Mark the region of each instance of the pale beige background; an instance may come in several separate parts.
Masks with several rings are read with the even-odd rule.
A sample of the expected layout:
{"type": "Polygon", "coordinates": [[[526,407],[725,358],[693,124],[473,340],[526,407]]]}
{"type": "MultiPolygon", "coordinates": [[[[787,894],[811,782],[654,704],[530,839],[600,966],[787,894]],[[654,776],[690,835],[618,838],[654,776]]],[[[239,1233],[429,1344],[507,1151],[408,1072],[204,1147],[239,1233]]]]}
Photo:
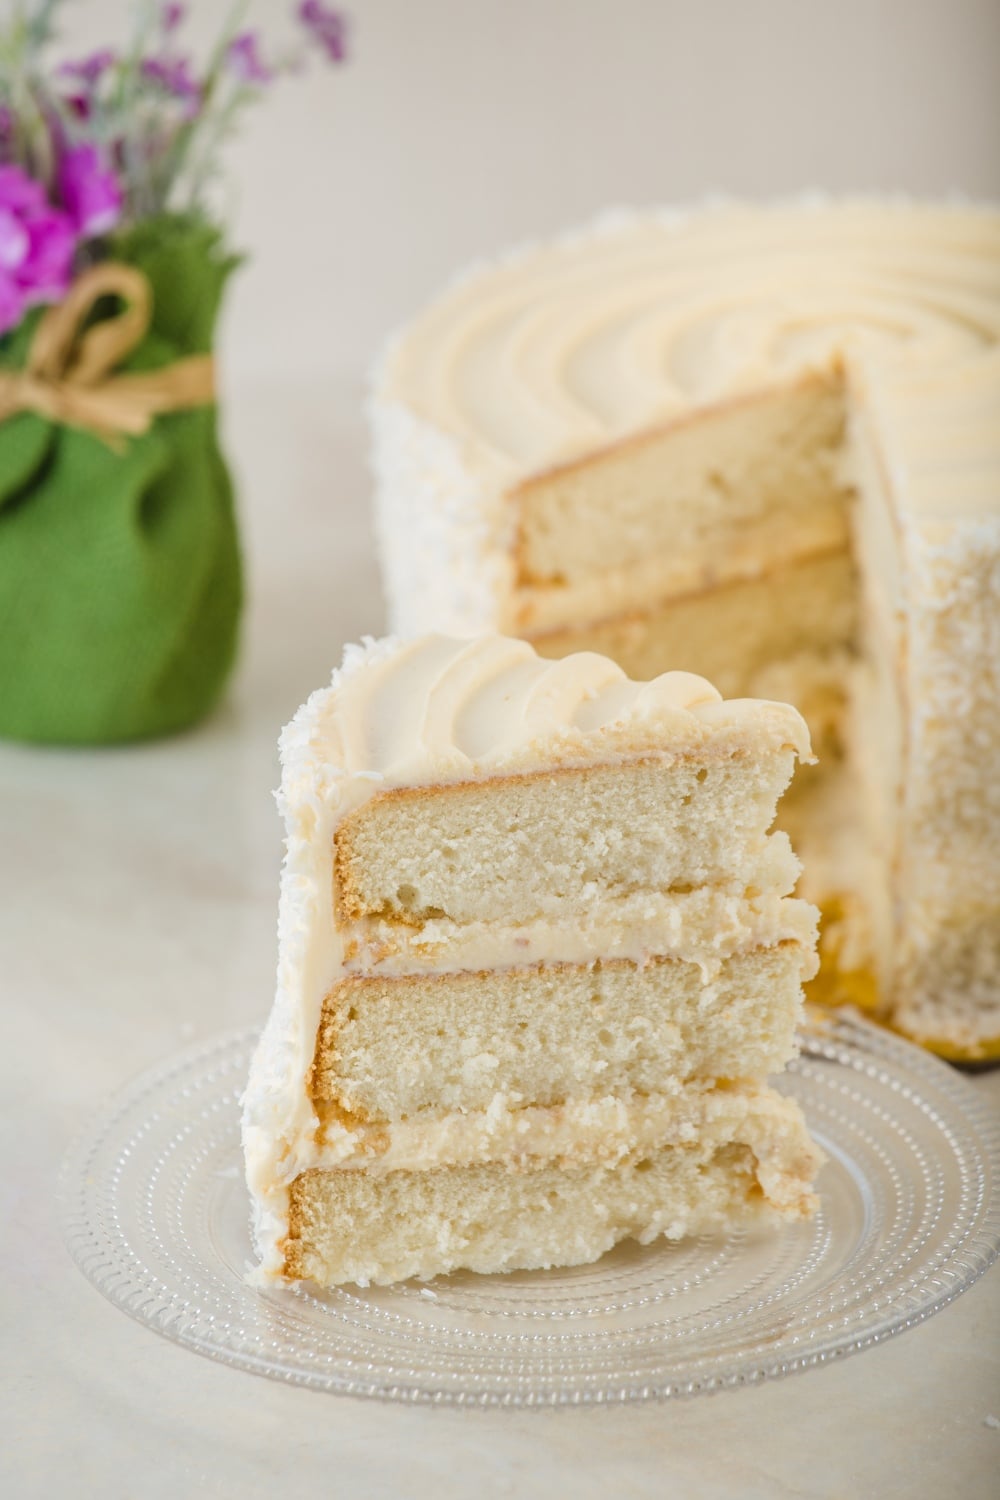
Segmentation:
{"type": "MultiPolygon", "coordinates": [[[[465,261],[619,203],[696,198],[713,189],[757,195],[810,188],[1000,196],[1000,0],[716,0],[686,4],[633,0],[356,0],[355,58],[346,70],[285,85],[230,156],[238,238],[254,257],[233,291],[224,336],[227,441],[238,473],[251,593],[240,669],[223,709],[197,732],[166,743],[100,754],[0,747],[0,950],[5,1028],[0,1054],[0,1122],[7,1151],[0,1183],[0,1493],[32,1500],[354,1497],[358,1500],[677,1496],[687,1500],[933,1500],[995,1500],[1000,1454],[1000,1275],[997,1271],[922,1328],[846,1362],[769,1386],[678,1405],[592,1413],[526,1414],[408,1410],[321,1397],[214,1365],[162,1340],[106,1304],[68,1262],[53,1209],[53,1176],[68,1139],[111,1089],[187,1041],[262,1017],[272,992],[279,830],[272,802],[277,728],[329,672],[345,641],[382,625],[370,530],[361,391],[367,359],[384,334],[465,261]]],[[[118,0],[78,0],[69,14],[81,42],[116,36],[126,9],[118,0]]],[[[223,5],[196,0],[196,25],[206,31],[223,5]]],[[[1000,1073],[976,1084],[983,1097],[1000,1104],[1000,1073]]],[[[285,5],[271,0],[254,12],[283,22],[285,5]]]]}
{"type": "MultiPolygon", "coordinates": [[[[354,374],[387,332],[462,265],[513,241],[554,231],[612,205],[697,199],[712,191],[759,196],[817,187],[833,192],[963,193],[1000,199],[1000,0],[452,0],[353,0],[354,53],[350,66],[331,75],[318,62],[306,79],[283,83],[230,154],[237,237],[254,257],[233,298],[228,347],[238,373],[309,370],[354,374]]],[[[127,12],[123,0],[77,0],[68,13],[76,36],[102,41],[127,12]]],[[[260,0],[248,12],[272,36],[288,36],[289,3],[260,0]]],[[[195,0],[195,29],[207,34],[229,0],[195,0]]]]}

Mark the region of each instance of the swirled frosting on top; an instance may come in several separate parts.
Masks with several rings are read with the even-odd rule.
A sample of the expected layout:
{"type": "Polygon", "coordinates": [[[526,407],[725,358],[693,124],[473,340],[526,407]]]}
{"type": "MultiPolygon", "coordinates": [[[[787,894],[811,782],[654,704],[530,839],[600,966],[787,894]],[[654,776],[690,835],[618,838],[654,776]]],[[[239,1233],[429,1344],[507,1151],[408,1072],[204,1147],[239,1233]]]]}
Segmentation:
{"type": "Polygon", "coordinates": [[[955,498],[924,482],[914,485],[912,502],[921,512],[996,507],[1000,457],[995,416],[1000,400],[1000,213],[986,209],[896,203],[809,201],[777,206],[723,205],[689,214],[664,212],[613,216],[587,232],[517,254],[489,268],[471,273],[408,328],[391,351],[378,382],[376,401],[392,402],[457,445],[462,463],[498,489],[708,404],[846,364],[884,386],[905,444],[913,436],[916,464],[924,473],[959,464],[966,477],[955,498]],[[978,420],[963,423],[960,454],[951,422],[927,423],[926,403],[915,400],[911,419],[908,382],[915,369],[942,372],[978,395],[978,420]]]}
{"type": "Polygon", "coordinates": [[[539,657],[528,642],[495,635],[464,640],[434,634],[406,643],[393,638],[349,648],[330,688],[314,695],[284,733],[282,749],[286,775],[282,795],[294,799],[301,766],[302,786],[314,786],[321,772],[341,783],[340,804],[356,803],[383,787],[437,783],[608,756],[685,746],[726,730],[754,735],[758,744],[789,744],[803,757],[809,754],[808,736],[799,713],[787,705],[748,700],[724,702],[712,684],[693,674],[673,670],[645,683],[632,682],[614,661],[594,653],[578,653],[553,661],[539,657]]]}

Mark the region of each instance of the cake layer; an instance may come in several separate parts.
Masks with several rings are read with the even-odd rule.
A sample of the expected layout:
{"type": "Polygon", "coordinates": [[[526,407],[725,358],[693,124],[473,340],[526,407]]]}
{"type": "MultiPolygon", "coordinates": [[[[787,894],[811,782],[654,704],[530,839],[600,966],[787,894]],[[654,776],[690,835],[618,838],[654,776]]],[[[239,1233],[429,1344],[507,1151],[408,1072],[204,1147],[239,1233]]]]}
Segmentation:
{"type": "Polygon", "coordinates": [[[417,786],[377,795],[342,822],[335,834],[335,866],[341,913],[349,919],[371,916],[413,924],[444,916],[456,921],[528,922],[541,914],[583,909],[606,897],[635,892],[685,890],[709,883],[741,892],[754,884],[777,801],[792,775],[794,752],[790,746],[755,755],[719,752],[707,744],[698,754],[556,770],[434,788],[417,786]]]}
{"type": "Polygon", "coordinates": [[[725,697],[763,696],[796,703],[815,736],[843,709],[845,667],[857,650],[856,583],[853,560],[845,548],[798,558],[780,567],[771,560],[759,575],[664,600],[647,609],[632,608],[616,617],[562,631],[531,636],[539,654],[556,659],[572,651],[598,651],[618,661],[629,676],[639,679],[655,674],[666,660],[685,660],[692,670],[715,682],[725,697]]]}
{"type": "Polygon", "coordinates": [[[340,982],[324,1002],[312,1074],[312,1100],[333,1103],[355,1120],[373,1123],[406,1119],[425,1113],[486,1110],[497,1100],[543,1107],[613,1095],[628,1102],[634,1095],[660,1093],[669,1083],[762,1077],[780,1070],[795,1053],[794,1033],[799,1011],[801,980],[813,953],[789,942],[729,958],[707,983],[698,965],[660,956],[641,966],[625,960],[471,973],[392,978],[358,977],[340,982]]]}
{"type": "Polygon", "coordinates": [[[310,1279],[321,1285],[391,1283],[414,1277],[426,1279],[462,1268],[489,1273],[591,1263],[626,1237],[648,1243],[661,1236],[671,1238],[726,1229],[775,1217],[775,1211],[761,1193],[749,1146],[727,1146],[719,1148],[665,1148],[639,1161],[611,1166],[565,1168],[553,1165],[522,1173],[496,1164],[374,1177],[364,1172],[309,1171],[294,1182],[283,1275],[310,1279]]]}
{"type": "Polygon", "coordinates": [[[780,511],[786,528],[811,527],[817,509],[847,498],[838,476],[840,446],[844,436],[844,396],[841,382],[813,376],[785,390],[758,394],[691,416],[523,482],[510,496],[517,513],[518,582],[572,584],[580,579],[645,561],[652,554],[672,554],[714,565],[767,515],[780,511]]]}
{"type": "Polygon", "coordinates": [[[792,525],[786,513],[770,514],[745,532],[735,530],[726,547],[714,551],[708,546],[690,558],[682,552],[656,553],[570,584],[526,584],[516,589],[503,616],[503,628],[527,639],[621,616],[655,610],[663,600],[689,597],[715,587],[733,584],[792,566],[809,558],[848,549],[848,513],[841,497],[813,511],[796,514],[792,525]]]}
{"type": "Polygon", "coordinates": [[[616,1160],[636,1151],[648,1151],[667,1144],[686,1145],[706,1134],[719,1141],[736,1138],[756,1141],[765,1155],[797,1141],[802,1122],[796,1106],[762,1082],[745,1081],[715,1084],[698,1080],[684,1083],[667,1075],[660,1092],[624,1100],[611,1095],[589,1100],[571,1100],[556,1106],[517,1105],[496,1095],[486,1110],[419,1115],[396,1122],[365,1124],[345,1115],[333,1104],[316,1106],[317,1130],[310,1150],[296,1162],[285,1162],[279,1176],[286,1184],[303,1169],[314,1167],[392,1172],[501,1161],[557,1160],[563,1164],[616,1160]]]}
{"type": "Polygon", "coordinates": [[[426,1278],[462,1267],[485,1273],[592,1262],[621,1239],[655,1240],[731,1229],[756,1222],[803,1218],[815,1207],[812,1184],[821,1160],[795,1104],[765,1089],[756,1094],[715,1095],[686,1140],[649,1141],[617,1155],[607,1145],[588,1159],[580,1152],[569,1161],[527,1156],[426,1169],[311,1168],[292,1180],[287,1195],[287,1234],[280,1247],[283,1275],[310,1278],[321,1284],[391,1282],[414,1276],[426,1278]]]}

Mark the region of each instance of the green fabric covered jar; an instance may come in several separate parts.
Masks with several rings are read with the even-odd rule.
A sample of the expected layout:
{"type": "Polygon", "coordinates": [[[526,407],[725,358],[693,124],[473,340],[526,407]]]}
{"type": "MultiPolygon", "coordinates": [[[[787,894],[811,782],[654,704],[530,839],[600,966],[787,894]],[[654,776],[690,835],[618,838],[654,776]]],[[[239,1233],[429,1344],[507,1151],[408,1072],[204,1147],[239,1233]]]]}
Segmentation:
{"type": "MultiPolygon", "coordinates": [[[[231,482],[218,444],[214,404],[161,413],[139,436],[126,437],[117,449],[87,429],[22,410],[0,423],[0,735],[27,741],[85,745],[126,741],[176,732],[200,720],[216,703],[234,662],[242,597],[242,575],[231,482]]],[[[123,372],[161,370],[188,356],[210,353],[223,288],[238,259],[223,252],[219,232],[201,218],[160,214],[108,242],[109,257],[141,270],[152,288],[152,315],[147,333],[118,368],[123,372]]],[[[34,312],[0,341],[0,370],[22,370],[41,314],[34,312]]]]}

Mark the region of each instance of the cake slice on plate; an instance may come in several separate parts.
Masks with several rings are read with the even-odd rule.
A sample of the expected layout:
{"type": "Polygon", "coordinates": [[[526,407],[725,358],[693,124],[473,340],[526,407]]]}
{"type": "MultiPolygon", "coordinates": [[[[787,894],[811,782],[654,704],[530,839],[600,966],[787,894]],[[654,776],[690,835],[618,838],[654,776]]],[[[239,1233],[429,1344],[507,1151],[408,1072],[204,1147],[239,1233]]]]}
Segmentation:
{"type": "Polygon", "coordinates": [[[278,996],[253,1063],[245,1104],[244,1137],[257,1240],[265,1276],[367,1284],[434,1275],[461,1267],[487,1272],[591,1262],[623,1237],[651,1240],[809,1214],[819,1159],[797,1107],[766,1084],[793,1057],[803,978],[815,971],[815,910],[791,895],[799,867],[785,835],[768,831],[797,757],[809,758],[808,732],[795,709],[765,701],[723,701],[707,681],[681,672],[634,684],[612,661],[589,653],[546,662],[525,642],[493,636],[464,641],[434,636],[350,648],[330,687],[311,696],[282,736],[282,804],[289,834],[280,900],[278,996]]]}

